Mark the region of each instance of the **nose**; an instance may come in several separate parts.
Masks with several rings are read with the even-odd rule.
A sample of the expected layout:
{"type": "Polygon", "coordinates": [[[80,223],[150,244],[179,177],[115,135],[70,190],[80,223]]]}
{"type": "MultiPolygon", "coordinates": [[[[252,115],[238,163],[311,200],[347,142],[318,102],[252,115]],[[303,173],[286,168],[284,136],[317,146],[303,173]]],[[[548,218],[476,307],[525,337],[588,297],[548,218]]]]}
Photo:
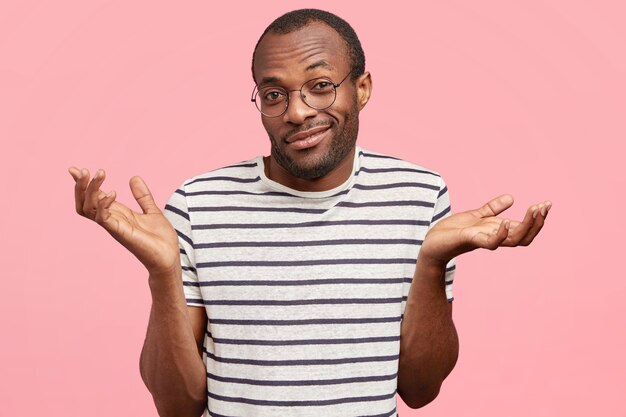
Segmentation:
{"type": "Polygon", "coordinates": [[[300,90],[289,91],[289,100],[287,109],[283,116],[283,120],[287,123],[298,124],[298,125],[303,124],[306,119],[314,116],[317,114],[317,110],[311,107],[305,103],[301,95],[300,90]]]}

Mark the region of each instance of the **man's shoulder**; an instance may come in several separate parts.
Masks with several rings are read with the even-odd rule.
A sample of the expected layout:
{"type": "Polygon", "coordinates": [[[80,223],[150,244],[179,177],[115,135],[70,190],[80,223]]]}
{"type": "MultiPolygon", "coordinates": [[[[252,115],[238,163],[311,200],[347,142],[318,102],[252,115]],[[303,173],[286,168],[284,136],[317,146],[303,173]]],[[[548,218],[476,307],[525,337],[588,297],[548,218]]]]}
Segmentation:
{"type": "Polygon", "coordinates": [[[186,180],[183,184],[182,188],[190,188],[203,187],[209,184],[222,184],[224,183],[243,184],[256,182],[260,180],[259,173],[259,162],[260,156],[256,158],[231,164],[202,173],[186,180]]]}
{"type": "Polygon", "coordinates": [[[418,164],[393,156],[382,153],[360,148],[359,153],[361,160],[361,170],[366,172],[379,173],[393,173],[397,175],[401,175],[417,177],[430,178],[436,182],[440,180],[441,176],[437,171],[430,169],[418,164]]]}

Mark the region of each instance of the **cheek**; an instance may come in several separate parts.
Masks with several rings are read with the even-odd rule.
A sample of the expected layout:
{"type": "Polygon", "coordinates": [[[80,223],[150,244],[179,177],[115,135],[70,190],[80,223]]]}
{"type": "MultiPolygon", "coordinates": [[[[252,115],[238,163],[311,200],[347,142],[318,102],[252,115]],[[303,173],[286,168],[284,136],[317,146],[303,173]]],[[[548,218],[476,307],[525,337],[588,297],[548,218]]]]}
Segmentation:
{"type": "Polygon", "coordinates": [[[329,112],[333,117],[337,119],[340,124],[345,124],[346,119],[359,112],[358,111],[357,97],[356,92],[349,97],[348,97],[340,101],[339,98],[335,103],[335,104],[329,112]]]}
{"type": "Polygon", "coordinates": [[[261,120],[262,124],[266,131],[267,130],[271,129],[269,127],[270,123],[268,123],[267,119],[265,117],[261,117],[261,120]]]}
{"type": "Polygon", "coordinates": [[[276,135],[276,130],[275,123],[270,119],[268,119],[264,117],[261,118],[262,124],[263,126],[266,131],[271,137],[275,137],[276,135]]]}

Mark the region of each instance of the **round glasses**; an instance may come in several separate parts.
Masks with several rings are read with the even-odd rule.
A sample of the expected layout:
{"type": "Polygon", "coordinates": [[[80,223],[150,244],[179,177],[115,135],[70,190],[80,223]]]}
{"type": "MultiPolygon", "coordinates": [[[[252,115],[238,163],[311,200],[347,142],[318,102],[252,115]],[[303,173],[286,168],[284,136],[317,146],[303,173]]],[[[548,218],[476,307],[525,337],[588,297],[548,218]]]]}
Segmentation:
{"type": "Polygon", "coordinates": [[[335,84],[329,78],[323,77],[310,80],[304,83],[299,90],[287,90],[281,87],[273,86],[269,86],[258,88],[256,85],[253,90],[251,101],[255,103],[257,109],[266,117],[278,117],[284,114],[287,110],[289,103],[289,96],[290,92],[299,91],[302,101],[310,107],[317,110],[323,110],[332,106],[336,99],[336,89],[347,79],[351,72],[349,72],[339,83],[335,84]]]}

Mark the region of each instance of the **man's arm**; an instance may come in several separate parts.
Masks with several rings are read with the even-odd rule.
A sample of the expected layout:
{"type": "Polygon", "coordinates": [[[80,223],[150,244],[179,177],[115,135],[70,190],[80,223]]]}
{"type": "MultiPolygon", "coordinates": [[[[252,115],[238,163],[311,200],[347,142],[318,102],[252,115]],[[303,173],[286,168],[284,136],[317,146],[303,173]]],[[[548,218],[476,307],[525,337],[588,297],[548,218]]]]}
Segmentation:
{"type": "Polygon", "coordinates": [[[455,257],[478,248],[494,250],[502,246],[528,246],[541,229],[551,205],[549,201],[529,207],[523,222],[496,217],[513,204],[512,196],[504,195],[490,201],[481,208],[453,215],[439,221],[428,233],[421,247],[412,284],[408,297],[401,329],[400,353],[398,377],[398,393],[409,407],[416,408],[426,405],[436,397],[444,380],[454,367],[458,354],[458,338],[452,319],[452,307],[446,298],[444,277],[446,264],[455,257]]]}
{"type": "Polygon", "coordinates": [[[91,181],[88,170],[71,167],[69,171],[75,181],[75,200],[77,213],[99,224],[134,255],[148,269],[152,303],[149,325],[140,362],[142,377],[153,396],[159,413],[162,417],[170,416],[197,417],[202,414],[206,405],[206,372],[199,349],[206,330],[207,318],[203,309],[187,307],[183,291],[178,237],[173,227],[156,205],[148,188],[141,178],[133,177],[130,181],[130,189],[143,212],[136,212],[115,200],[115,192],[105,193],[99,189],[106,178],[104,171],[99,170],[91,181]]]}
{"type": "Polygon", "coordinates": [[[187,307],[183,293],[181,276],[175,274],[169,277],[158,277],[150,276],[149,280],[152,297],[152,305],[146,337],[140,359],[140,368],[142,379],[151,393],[160,417],[179,416],[199,417],[203,412],[207,402],[206,369],[201,356],[202,343],[206,331],[207,319],[204,307],[187,307]]]}
{"type": "Polygon", "coordinates": [[[409,292],[401,328],[400,352],[398,378],[398,393],[406,404],[412,408],[422,407],[435,399],[444,380],[452,370],[456,363],[459,347],[457,334],[452,318],[452,303],[447,301],[445,290],[445,265],[428,265],[426,260],[420,258],[417,263],[416,270],[409,292]]]}

